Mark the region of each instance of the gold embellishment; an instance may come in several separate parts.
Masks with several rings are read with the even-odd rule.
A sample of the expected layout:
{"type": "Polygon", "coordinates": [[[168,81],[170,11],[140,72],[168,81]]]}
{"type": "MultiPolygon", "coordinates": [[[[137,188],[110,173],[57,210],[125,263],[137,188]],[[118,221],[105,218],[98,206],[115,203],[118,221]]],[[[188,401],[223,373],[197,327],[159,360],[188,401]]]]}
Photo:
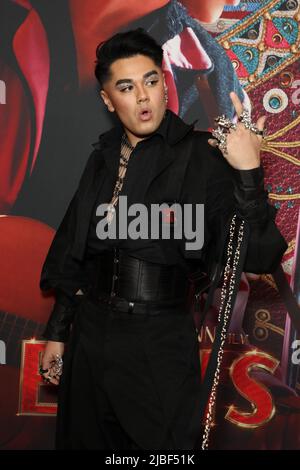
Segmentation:
{"type": "Polygon", "coordinates": [[[278,289],[272,275],[270,274],[262,274],[260,278],[262,281],[266,283],[270,286],[275,290],[278,291],[278,289]]]}
{"type": "MultiPolygon", "coordinates": [[[[272,134],[268,134],[262,144],[261,149],[263,152],[267,152],[273,156],[278,157],[298,167],[300,166],[299,154],[300,140],[293,141],[285,140],[280,141],[275,139],[287,139],[288,137],[287,133],[300,124],[300,115],[297,118],[272,134]],[[292,154],[292,149],[294,154],[292,154]]],[[[270,200],[280,200],[284,201],[288,200],[295,200],[300,199],[300,193],[288,194],[278,194],[271,192],[269,192],[268,196],[270,200]]]]}
{"type": "Polygon", "coordinates": [[[290,195],[281,195],[273,193],[269,193],[268,196],[270,199],[279,200],[285,200],[300,199],[300,193],[298,193],[290,195]]]}
{"type": "Polygon", "coordinates": [[[270,312],[266,309],[258,309],[255,314],[255,323],[253,333],[254,337],[259,341],[265,341],[269,336],[269,330],[270,330],[284,337],[284,330],[281,328],[271,323],[270,324],[271,316],[270,312]]]}
{"type": "MultiPolygon", "coordinates": [[[[250,45],[259,51],[258,64],[255,74],[249,75],[245,78],[239,77],[244,89],[248,93],[290,66],[299,59],[299,33],[295,38],[294,42],[289,49],[284,47],[276,50],[281,57],[280,65],[272,68],[262,76],[258,76],[264,68],[265,62],[267,55],[275,49],[263,41],[266,36],[267,27],[268,23],[274,19],[282,17],[281,12],[276,10],[276,6],[279,0],[274,0],[269,2],[261,8],[257,9],[257,11],[235,25],[234,28],[230,28],[216,40],[226,50],[231,49],[235,46],[240,46],[244,47],[248,43],[244,37],[240,37],[247,28],[252,26],[258,22],[260,23],[259,34],[256,41],[251,41],[250,45]],[[284,57],[284,52],[290,50],[290,54],[284,57]]],[[[296,21],[299,16],[299,7],[296,12],[285,12],[286,18],[294,18],[296,21]]]]}

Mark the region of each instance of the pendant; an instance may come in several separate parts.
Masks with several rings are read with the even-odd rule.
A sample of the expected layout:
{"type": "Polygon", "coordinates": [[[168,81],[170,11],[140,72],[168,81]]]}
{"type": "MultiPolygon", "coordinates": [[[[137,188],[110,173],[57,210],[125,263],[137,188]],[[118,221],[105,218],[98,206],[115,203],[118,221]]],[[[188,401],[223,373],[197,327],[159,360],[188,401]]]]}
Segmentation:
{"type": "Polygon", "coordinates": [[[113,204],[109,204],[107,208],[107,214],[106,218],[109,226],[111,222],[112,222],[113,218],[114,215],[116,211],[115,212],[115,208],[113,204]]]}

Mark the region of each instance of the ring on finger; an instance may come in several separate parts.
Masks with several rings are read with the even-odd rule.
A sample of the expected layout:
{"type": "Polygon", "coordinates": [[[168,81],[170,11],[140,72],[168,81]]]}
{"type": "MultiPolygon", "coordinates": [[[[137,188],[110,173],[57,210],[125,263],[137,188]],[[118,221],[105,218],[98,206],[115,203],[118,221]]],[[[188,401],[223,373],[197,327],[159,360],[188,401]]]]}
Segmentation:
{"type": "Polygon", "coordinates": [[[265,129],[261,130],[260,131],[257,127],[251,120],[250,114],[248,110],[244,109],[244,110],[238,118],[239,122],[243,123],[246,129],[248,129],[256,134],[262,136],[264,139],[265,135],[265,129]]]}
{"type": "Polygon", "coordinates": [[[212,134],[218,142],[217,145],[220,150],[225,154],[227,154],[227,134],[223,132],[223,128],[218,127],[220,128],[212,130],[212,134]]]}
{"type": "Polygon", "coordinates": [[[53,364],[52,369],[54,373],[54,375],[58,375],[58,376],[62,375],[63,364],[63,360],[61,356],[58,354],[57,353],[56,358],[53,364]]]}
{"type": "Polygon", "coordinates": [[[221,116],[217,116],[215,119],[215,120],[218,124],[219,127],[229,130],[231,129],[236,130],[237,127],[235,123],[234,123],[223,114],[221,116]]]}
{"type": "Polygon", "coordinates": [[[223,152],[223,154],[227,155],[228,151],[227,150],[227,142],[222,142],[218,144],[219,149],[223,152]]]}
{"type": "Polygon", "coordinates": [[[39,368],[39,374],[42,375],[47,372],[48,372],[49,369],[43,369],[41,365],[39,368]]]}
{"type": "Polygon", "coordinates": [[[260,130],[256,127],[252,129],[251,128],[252,132],[253,132],[257,135],[259,135],[263,138],[265,138],[266,134],[266,130],[265,128],[261,130],[260,130]]]}

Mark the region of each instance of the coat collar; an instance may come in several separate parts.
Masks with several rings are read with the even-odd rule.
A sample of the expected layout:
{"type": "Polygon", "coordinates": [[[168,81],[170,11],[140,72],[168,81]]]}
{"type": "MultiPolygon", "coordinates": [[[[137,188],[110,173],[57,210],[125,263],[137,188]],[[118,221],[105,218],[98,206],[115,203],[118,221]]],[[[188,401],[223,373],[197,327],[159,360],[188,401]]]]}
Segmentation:
{"type": "Polygon", "coordinates": [[[171,110],[167,110],[164,118],[155,133],[159,134],[166,140],[168,144],[172,146],[176,144],[184,138],[194,126],[195,122],[191,124],[187,124],[178,116],[173,112],[171,110]]]}
{"type": "MultiPolygon", "coordinates": [[[[111,177],[115,179],[117,176],[119,165],[121,138],[124,132],[122,124],[118,124],[113,128],[103,134],[100,134],[98,142],[92,144],[94,148],[100,151],[105,161],[105,163],[111,177]]],[[[170,110],[167,109],[165,115],[156,131],[148,138],[150,139],[156,135],[162,136],[163,142],[172,147],[183,139],[194,127],[194,123],[187,125],[183,120],[170,110]]],[[[154,176],[157,176],[174,158],[174,152],[165,152],[159,162],[154,176]]]]}
{"type": "MultiPolygon", "coordinates": [[[[186,134],[193,128],[194,128],[195,122],[189,125],[187,124],[179,117],[174,113],[171,110],[167,109],[165,115],[156,131],[152,134],[149,138],[157,134],[162,136],[164,140],[166,140],[169,145],[174,145],[185,137],[186,134]]],[[[100,150],[110,147],[108,148],[120,147],[121,137],[124,132],[123,127],[120,123],[108,131],[100,135],[98,142],[91,144],[95,148],[100,150]]]]}
{"type": "MultiPolygon", "coordinates": [[[[95,149],[99,150],[104,159],[107,168],[110,175],[114,180],[117,176],[118,172],[120,156],[121,138],[124,132],[122,124],[119,124],[103,134],[100,135],[98,142],[92,144],[95,149]]],[[[167,109],[166,113],[159,126],[153,134],[149,138],[150,140],[153,136],[157,135],[161,136],[164,142],[172,147],[179,142],[194,128],[194,124],[186,124],[183,120],[170,110],[167,109]]],[[[168,152],[164,152],[159,160],[154,176],[155,177],[171,163],[175,157],[175,152],[170,151],[168,152]]]]}

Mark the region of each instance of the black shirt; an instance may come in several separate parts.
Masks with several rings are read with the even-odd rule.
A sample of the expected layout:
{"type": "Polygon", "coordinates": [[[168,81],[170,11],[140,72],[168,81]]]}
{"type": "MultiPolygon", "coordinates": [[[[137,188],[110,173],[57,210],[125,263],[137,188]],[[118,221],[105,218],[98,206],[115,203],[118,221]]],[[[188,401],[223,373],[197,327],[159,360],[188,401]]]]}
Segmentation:
{"type": "MultiPolygon", "coordinates": [[[[168,112],[159,127],[153,135],[139,142],[131,153],[122,189],[118,196],[127,196],[127,208],[132,204],[144,202],[144,190],[147,186],[147,181],[149,181],[156,166],[157,160],[161,155],[170,117],[168,112]]],[[[113,239],[109,238],[102,240],[97,237],[96,230],[97,223],[106,216],[96,216],[96,210],[99,204],[108,203],[111,201],[114,185],[109,178],[106,180],[100,191],[95,205],[94,205],[87,243],[87,255],[90,257],[96,254],[118,247],[127,251],[134,256],[160,263],[164,263],[164,258],[157,240],[145,239],[137,239],[133,241],[128,239],[119,239],[118,236],[119,227],[118,220],[120,206],[118,202],[115,208],[116,210],[115,216],[117,238],[113,239]]],[[[128,225],[134,216],[127,216],[128,225]]]]}
{"type": "MultiPolygon", "coordinates": [[[[156,168],[157,159],[161,158],[164,148],[164,144],[167,139],[168,129],[173,114],[167,110],[165,116],[157,130],[149,137],[139,142],[134,149],[130,156],[124,181],[120,196],[127,196],[127,207],[135,203],[144,203],[144,194],[143,189],[147,187],[147,181],[151,180],[152,172],[156,168]]],[[[117,247],[125,250],[131,255],[141,259],[164,264],[166,262],[161,244],[155,239],[118,239],[118,230],[119,202],[117,203],[115,216],[116,222],[116,238],[98,239],[96,232],[96,226],[105,216],[96,215],[96,210],[99,204],[109,203],[111,200],[115,183],[107,178],[104,184],[98,194],[98,197],[93,209],[87,243],[87,256],[92,257],[103,252],[117,247]]],[[[246,199],[255,200],[263,190],[263,178],[262,167],[249,170],[234,170],[240,187],[240,201],[242,206],[246,199]],[[247,195],[241,193],[247,186],[247,195]]],[[[128,224],[133,217],[127,216],[128,224]]],[[[122,135],[121,132],[119,138],[121,148],[121,139],[122,135]]],[[[174,255],[174,264],[177,257],[174,255]]],[[[186,262],[182,260],[183,264],[186,262]]]]}

